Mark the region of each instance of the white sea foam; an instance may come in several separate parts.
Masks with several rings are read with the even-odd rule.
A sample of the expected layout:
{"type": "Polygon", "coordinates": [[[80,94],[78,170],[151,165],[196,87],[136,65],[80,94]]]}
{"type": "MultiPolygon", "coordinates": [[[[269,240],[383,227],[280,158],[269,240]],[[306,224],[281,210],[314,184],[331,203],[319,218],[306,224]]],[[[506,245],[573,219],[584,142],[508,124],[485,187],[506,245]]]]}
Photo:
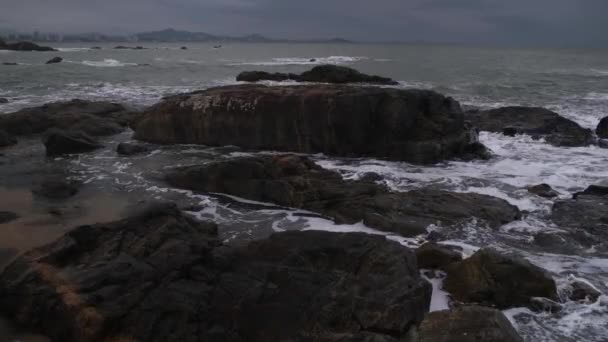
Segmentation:
{"type": "Polygon", "coordinates": [[[271,60],[263,61],[255,61],[235,62],[229,64],[231,65],[244,65],[267,66],[292,65],[308,65],[331,64],[349,64],[357,62],[362,60],[369,59],[366,57],[340,56],[330,56],[328,57],[309,57],[301,58],[303,57],[287,58],[272,58],[271,60]]]}
{"type": "Polygon", "coordinates": [[[138,64],[136,63],[126,63],[113,59],[105,59],[102,61],[90,61],[86,60],[81,63],[88,66],[99,67],[118,67],[131,66],[135,66],[138,64]]]}
{"type": "Polygon", "coordinates": [[[74,48],[56,48],[58,51],[63,52],[74,52],[87,51],[91,51],[92,49],[88,47],[76,47],[74,48]]]}

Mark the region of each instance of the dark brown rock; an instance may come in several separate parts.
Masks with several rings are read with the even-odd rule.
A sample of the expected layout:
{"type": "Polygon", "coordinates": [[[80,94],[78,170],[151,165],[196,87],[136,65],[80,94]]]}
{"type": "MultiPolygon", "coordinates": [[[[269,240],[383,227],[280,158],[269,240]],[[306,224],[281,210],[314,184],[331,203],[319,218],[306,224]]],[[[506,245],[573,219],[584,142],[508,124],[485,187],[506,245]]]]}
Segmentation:
{"type": "Polygon", "coordinates": [[[528,134],[535,138],[545,138],[548,143],[558,146],[587,146],[594,143],[594,138],[591,130],[583,128],[576,123],[563,117],[556,113],[544,108],[532,107],[504,107],[488,110],[472,110],[465,113],[466,118],[475,124],[476,127],[483,131],[497,132],[501,132],[511,136],[518,134],[528,134]]]}
{"type": "Polygon", "coordinates": [[[600,121],[596,129],[596,133],[599,138],[608,139],[608,116],[600,120],[600,121]]]}
{"type": "Polygon", "coordinates": [[[541,197],[546,198],[554,198],[559,196],[559,193],[554,190],[547,184],[541,184],[537,185],[528,187],[528,191],[541,197]]]}
{"type": "Polygon", "coordinates": [[[455,262],[458,262],[462,260],[462,254],[443,246],[435,243],[426,243],[415,250],[419,269],[440,269],[444,270],[449,265],[455,262]]]}
{"type": "Polygon", "coordinates": [[[419,331],[419,337],[418,342],[523,342],[523,340],[502,312],[494,309],[477,306],[464,306],[452,310],[438,311],[430,313],[421,324],[419,331]]]}
{"type": "Polygon", "coordinates": [[[55,57],[51,59],[44,64],[54,64],[61,63],[63,60],[63,58],[59,57],[55,57]]]}
{"type": "Polygon", "coordinates": [[[432,224],[454,225],[467,222],[473,217],[484,221],[494,228],[520,218],[519,210],[504,200],[489,196],[471,193],[457,193],[428,189],[415,190],[404,193],[392,193],[383,186],[371,181],[344,181],[339,173],[322,168],[307,158],[291,155],[281,156],[264,156],[224,160],[197,166],[178,168],[168,173],[166,179],[174,187],[206,192],[223,193],[257,201],[274,203],[283,206],[301,208],[322,214],[334,219],[339,223],[347,223],[351,224],[363,221],[368,226],[409,236],[426,233],[426,228],[432,224]]]}
{"type": "Polygon", "coordinates": [[[419,276],[412,251],[383,237],[356,233],[342,234],[316,231],[283,233],[240,247],[221,246],[217,238],[215,224],[197,222],[184,216],[173,207],[156,206],[134,217],[113,223],[79,227],[54,243],[22,255],[0,274],[0,312],[15,319],[22,326],[49,336],[52,340],[69,342],[136,341],[231,341],[240,342],[295,341],[339,341],[338,336],[351,336],[361,341],[397,341],[422,320],[430,304],[431,285],[419,276]]]}
{"type": "Polygon", "coordinates": [[[52,130],[47,135],[44,141],[47,156],[57,156],[67,154],[74,154],[90,152],[103,147],[101,144],[83,132],[72,132],[56,130],[52,130]]]}
{"type": "Polygon", "coordinates": [[[194,143],[215,146],[235,145],[244,148],[258,150],[292,151],[352,157],[365,156],[421,163],[431,163],[470,154],[468,147],[477,142],[477,133],[466,125],[458,102],[432,91],[422,90],[403,90],[373,87],[358,87],[338,85],[279,86],[273,87],[258,85],[241,85],[215,88],[197,92],[169,97],[145,112],[135,125],[136,139],[163,144],[194,143]]]}
{"type": "Polygon", "coordinates": [[[501,309],[524,306],[530,306],[531,297],[543,297],[554,300],[558,299],[555,281],[542,269],[522,258],[508,257],[500,254],[490,249],[481,249],[469,258],[458,263],[452,264],[447,268],[447,277],[444,283],[444,287],[456,300],[469,303],[477,303],[490,306],[495,306],[501,309]]]}

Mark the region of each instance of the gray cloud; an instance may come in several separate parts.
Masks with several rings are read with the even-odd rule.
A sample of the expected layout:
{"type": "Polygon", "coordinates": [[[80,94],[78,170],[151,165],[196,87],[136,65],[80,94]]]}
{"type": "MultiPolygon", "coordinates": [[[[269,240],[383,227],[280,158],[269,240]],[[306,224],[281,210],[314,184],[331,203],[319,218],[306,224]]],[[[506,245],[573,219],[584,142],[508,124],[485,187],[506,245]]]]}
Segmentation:
{"type": "Polygon", "coordinates": [[[296,38],[341,37],[359,40],[524,44],[551,45],[587,45],[608,46],[608,21],[603,17],[608,11],[608,1],[604,0],[377,0],[312,0],[304,1],[282,0],[55,0],[1,0],[0,5],[0,29],[16,29],[21,31],[44,30],[64,33],[99,31],[113,33],[126,33],[170,27],[220,34],[240,34],[259,33],[278,38],[296,38]]]}

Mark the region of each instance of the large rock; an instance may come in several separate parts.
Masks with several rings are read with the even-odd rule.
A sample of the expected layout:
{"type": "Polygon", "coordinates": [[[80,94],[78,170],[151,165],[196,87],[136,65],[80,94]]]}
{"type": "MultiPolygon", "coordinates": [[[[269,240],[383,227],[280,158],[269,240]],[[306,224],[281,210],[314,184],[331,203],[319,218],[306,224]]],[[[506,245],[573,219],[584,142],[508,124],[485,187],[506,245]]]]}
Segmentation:
{"type": "Polygon", "coordinates": [[[136,125],[136,139],[163,144],[189,143],[216,146],[235,145],[246,149],[291,151],[354,157],[365,156],[422,163],[430,163],[471,154],[470,145],[477,142],[477,133],[466,124],[458,102],[435,92],[424,90],[405,90],[337,85],[282,86],[272,87],[261,85],[240,85],[215,88],[197,92],[169,97],[143,114],[136,125]]]}
{"type": "Polygon", "coordinates": [[[522,342],[524,341],[502,312],[494,309],[477,306],[464,306],[452,310],[438,311],[430,313],[421,324],[419,331],[419,337],[418,342],[522,342]]]}
{"type": "Polygon", "coordinates": [[[103,147],[101,144],[86,134],[78,131],[72,132],[56,130],[52,130],[46,137],[44,141],[47,156],[57,156],[67,154],[76,154],[90,152],[103,147]]]}
{"type": "Polygon", "coordinates": [[[608,117],[603,117],[605,118],[601,119],[596,129],[596,132],[597,136],[604,139],[608,139],[608,117]]]}
{"type": "Polygon", "coordinates": [[[237,81],[255,82],[260,81],[285,81],[289,80],[301,82],[336,83],[336,84],[353,83],[382,84],[380,85],[397,85],[399,83],[389,78],[378,76],[364,74],[354,69],[342,66],[330,65],[317,66],[310,70],[298,75],[291,73],[272,73],[261,71],[248,71],[240,73],[237,77],[237,81]]]}
{"type": "Polygon", "coordinates": [[[7,43],[0,39],[0,50],[26,51],[58,51],[50,47],[40,46],[34,43],[30,42],[25,42],[7,43]]]}
{"type": "Polygon", "coordinates": [[[93,136],[113,135],[124,131],[133,118],[133,109],[114,103],[77,100],[52,103],[37,107],[23,109],[14,113],[0,115],[0,128],[13,135],[18,136],[37,134],[41,134],[52,128],[68,130],[79,130],[93,136]]]}
{"type": "Polygon", "coordinates": [[[283,206],[301,208],[326,215],[341,223],[353,224],[362,221],[370,227],[409,236],[425,233],[428,226],[434,224],[454,225],[468,221],[474,217],[481,219],[494,228],[520,218],[520,213],[518,209],[501,199],[485,195],[469,193],[457,193],[428,189],[415,190],[404,193],[394,193],[372,181],[344,181],[339,173],[324,169],[305,157],[288,155],[284,156],[264,156],[228,159],[201,165],[177,168],[167,174],[166,180],[174,187],[206,192],[223,193],[257,201],[274,203],[283,206]]]}
{"type": "Polygon", "coordinates": [[[530,306],[533,297],[543,297],[553,300],[558,299],[556,286],[555,282],[547,272],[522,258],[508,257],[490,249],[481,249],[472,256],[458,263],[452,264],[447,267],[447,277],[444,283],[444,289],[450,293],[454,299],[464,302],[493,306],[503,309],[515,307],[530,306]]]}
{"type": "Polygon", "coordinates": [[[431,242],[424,244],[415,250],[418,263],[418,267],[421,269],[446,269],[451,264],[462,260],[462,254],[445,246],[431,242]]]}
{"type": "Polygon", "coordinates": [[[586,146],[594,143],[594,138],[591,130],[583,128],[575,122],[565,118],[556,113],[544,108],[532,107],[503,107],[489,110],[472,110],[465,113],[466,118],[475,124],[476,127],[483,131],[504,133],[508,135],[521,134],[528,134],[535,138],[544,138],[548,143],[558,146],[586,146]]]}
{"type": "Polygon", "coordinates": [[[236,341],[248,342],[287,341],[338,341],[337,336],[351,336],[361,341],[397,340],[421,321],[430,305],[431,285],[420,278],[412,251],[383,237],[357,233],[343,234],[315,231],[282,233],[242,247],[223,247],[215,236],[215,224],[195,222],[172,207],[153,208],[129,219],[113,223],[78,227],[56,242],[22,255],[0,274],[0,311],[26,328],[43,333],[56,341],[100,342],[105,341],[236,341]]]}

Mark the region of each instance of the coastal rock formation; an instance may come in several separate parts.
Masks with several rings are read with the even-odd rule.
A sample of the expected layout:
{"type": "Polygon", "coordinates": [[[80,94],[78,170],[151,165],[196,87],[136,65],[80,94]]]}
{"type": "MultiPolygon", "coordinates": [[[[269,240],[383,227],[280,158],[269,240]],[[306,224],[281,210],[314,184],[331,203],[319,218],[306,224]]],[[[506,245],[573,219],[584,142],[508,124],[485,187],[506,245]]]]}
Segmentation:
{"type": "Polygon", "coordinates": [[[452,310],[438,311],[429,313],[421,325],[419,331],[419,338],[416,342],[491,342],[523,342],[523,340],[502,312],[498,310],[479,306],[463,306],[452,310]]]}
{"type": "Polygon", "coordinates": [[[331,217],[337,222],[352,224],[363,221],[366,225],[381,230],[395,232],[408,236],[426,233],[426,228],[432,224],[454,225],[466,222],[475,217],[495,228],[521,217],[518,208],[501,199],[490,196],[471,193],[457,193],[428,189],[422,189],[401,193],[390,192],[387,188],[372,181],[344,181],[339,173],[324,169],[305,157],[287,155],[285,156],[264,156],[229,159],[200,165],[177,168],[167,174],[166,180],[174,187],[206,192],[222,193],[257,201],[274,203],[282,206],[305,209],[331,217]]]}
{"type": "Polygon", "coordinates": [[[605,118],[601,119],[596,129],[596,133],[598,137],[604,139],[608,139],[608,117],[603,117],[605,118]]]}
{"type": "Polygon", "coordinates": [[[147,146],[142,144],[132,143],[121,143],[117,146],[117,150],[116,150],[119,155],[130,156],[150,152],[150,148],[147,146]]]}
{"type": "Polygon", "coordinates": [[[50,47],[40,46],[36,44],[29,42],[25,42],[7,43],[0,39],[0,50],[26,51],[58,51],[50,47]]]}
{"type": "Polygon", "coordinates": [[[17,144],[17,139],[13,136],[4,131],[5,130],[0,129],[0,147],[4,147],[13,145],[17,144]]]}
{"type": "Polygon", "coordinates": [[[556,113],[544,108],[532,107],[505,107],[487,110],[473,110],[465,112],[465,117],[469,120],[474,123],[477,128],[484,131],[503,133],[507,135],[524,134],[530,135],[534,138],[543,138],[549,143],[556,146],[567,146],[571,147],[580,146],[587,146],[594,143],[594,138],[591,130],[583,128],[576,123],[563,117],[556,113]]]}
{"type": "Polygon", "coordinates": [[[249,71],[243,72],[237,76],[237,81],[253,82],[262,81],[285,81],[290,80],[300,82],[335,83],[335,84],[354,83],[361,83],[385,85],[397,85],[399,83],[389,78],[378,76],[364,74],[354,69],[342,66],[332,65],[323,65],[315,67],[310,70],[297,75],[292,73],[270,73],[262,71],[249,71]]]}
{"type": "Polygon", "coordinates": [[[216,237],[217,227],[211,223],[201,223],[184,216],[173,206],[158,205],[131,218],[113,223],[79,227],[53,243],[20,256],[0,274],[0,312],[25,327],[48,336],[55,341],[99,342],[104,341],[235,341],[251,342],[286,341],[338,341],[337,337],[349,336],[362,341],[369,336],[378,337],[374,341],[398,340],[421,322],[430,305],[431,285],[419,276],[413,251],[383,237],[358,233],[343,234],[317,231],[280,233],[242,247],[223,247],[216,237]]]}
{"type": "Polygon", "coordinates": [[[470,303],[477,303],[490,306],[495,306],[500,309],[531,305],[531,299],[535,297],[543,297],[553,300],[558,299],[555,281],[542,269],[522,258],[508,257],[490,249],[481,249],[472,256],[458,263],[452,264],[447,267],[447,277],[444,283],[444,289],[450,293],[455,300],[470,303]]]}
{"type": "Polygon", "coordinates": [[[271,87],[260,85],[240,85],[215,88],[169,97],[146,111],[135,125],[135,139],[164,144],[189,143],[216,146],[235,145],[247,149],[304,152],[353,157],[364,156],[421,163],[432,163],[451,158],[471,157],[471,144],[477,144],[477,133],[466,124],[459,103],[453,99],[428,90],[406,90],[338,85],[281,86],[271,87]]]}
{"type": "Polygon", "coordinates": [[[541,197],[546,198],[554,198],[559,196],[559,193],[557,192],[548,185],[549,184],[541,184],[528,187],[528,191],[541,197]]]}
{"type": "Polygon", "coordinates": [[[124,131],[134,116],[132,109],[116,103],[76,100],[52,103],[38,107],[28,108],[13,113],[0,115],[0,129],[15,136],[21,136],[37,134],[41,134],[52,128],[76,131],[81,131],[92,136],[103,136],[116,134],[124,131]]]}
{"type": "Polygon", "coordinates": [[[59,57],[55,57],[51,59],[44,64],[54,64],[61,63],[63,60],[63,58],[59,57]]]}
{"type": "Polygon", "coordinates": [[[78,131],[72,132],[57,130],[52,130],[47,135],[44,141],[47,156],[57,156],[65,154],[75,154],[89,152],[104,147],[85,133],[78,131]]]}
{"type": "Polygon", "coordinates": [[[421,269],[440,269],[445,270],[447,266],[453,263],[462,261],[462,254],[439,244],[430,242],[423,245],[416,249],[416,255],[418,263],[418,267],[421,269]]]}

